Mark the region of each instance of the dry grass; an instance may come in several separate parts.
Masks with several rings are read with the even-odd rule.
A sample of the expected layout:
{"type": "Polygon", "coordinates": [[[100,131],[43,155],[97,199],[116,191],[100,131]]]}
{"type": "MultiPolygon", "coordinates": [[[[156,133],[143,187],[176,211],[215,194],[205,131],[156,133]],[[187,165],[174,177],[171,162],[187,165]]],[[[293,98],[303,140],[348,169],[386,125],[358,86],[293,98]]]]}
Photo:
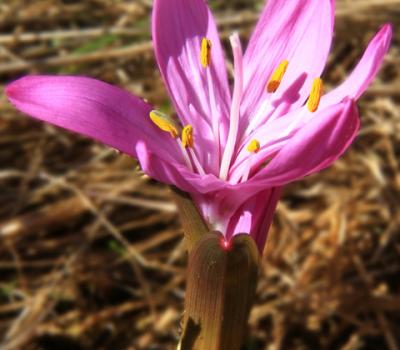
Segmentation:
{"type": "MultiPolygon", "coordinates": [[[[32,121],[20,116],[1,96],[0,147],[0,349],[173,349],[178,339],[183,300],[186,258],[180,225],[167,188],[152,181],[137,171],[135,161],[87,140],[32,121]]],[[[251,315],[251,328],[246,349],[391,349],[400,349],[400,178],[399,174],[400,134],[400,0],[338,0],[336,40],[326,79],[332,85],[344,78],[379,25],[387,20],[397,24],[395,42],[380,76],[361,101],[363,128],[356,142],[345,157],[328,170],[287,187],[277,213],[264,259],[256,304],[251,315]]],[[[27,72],[76,73],[97,77],[121,85],[166,109],[169,104],[153,60],[147,22],[152,1],[60,0],[10,1],[0,3],[0,72],[2,84],[27,72]]],[[[260,8],[259,1],[213,1],[221,29],[225,34],[237,27],[246,38],[260,8]]]]}

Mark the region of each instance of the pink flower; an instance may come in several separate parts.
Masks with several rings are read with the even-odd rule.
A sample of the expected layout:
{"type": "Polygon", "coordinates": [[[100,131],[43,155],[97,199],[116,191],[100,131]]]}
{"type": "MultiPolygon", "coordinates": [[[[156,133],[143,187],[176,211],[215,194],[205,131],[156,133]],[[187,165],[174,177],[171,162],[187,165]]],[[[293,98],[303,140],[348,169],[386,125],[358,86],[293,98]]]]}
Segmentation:
{"type": "Polygon", "coordinates": [[[234,84],[232,94],[229,87],[224,56],[214,20],[205,0],[155,0],[152,21],[154,48],[159,67],[179,118],[178,122],[154,110],[151,105],[114,86],[90,78],[65,76],[28,76],[14,82],[7,87],[7,96],[14,106],[30,116],[91,137],[138,159],[144,171],[151,177],[190,193],[210,228],[221,231],[227,239],[238,233],[251,233],[262,252],[282,186],[327,167],[341,156],[355,138],[360,122],[355,102],[365,90],[375,76],[389,47],[392,31],[390,25],[385,24],[372,40],[360,61],[346,81],[332,91],[324,95],[321,74],[325,66],[332,40],[334,16],[334,0],[269,0],[256,27],[244,55],[237,33],[230,37],[234,60],[234,84]]]}

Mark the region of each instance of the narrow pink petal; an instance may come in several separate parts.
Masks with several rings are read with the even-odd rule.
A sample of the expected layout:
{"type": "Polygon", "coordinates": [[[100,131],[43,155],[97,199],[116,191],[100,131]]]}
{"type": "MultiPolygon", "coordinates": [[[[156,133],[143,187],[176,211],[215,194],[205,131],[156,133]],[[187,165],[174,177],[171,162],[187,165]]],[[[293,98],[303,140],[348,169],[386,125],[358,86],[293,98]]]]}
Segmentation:
{"type": "Polygon", "coordinates": [[[236,234],[246,233],[251,235],[259,248],[260,254],[263,251],[268,234],[269,228],[270,227],[281,192],[281,188],[269,188],[266,190],[261,191],[247,200],[236,212],[230,220],[227,233],[227,237],[229,238],[236,234]]]}
{"type": "Polygon", "coordinates": [[[161,131],[150,121],[149,116],[151,106],[140,99],[123,90],[108,84],[91,78],[63,76],[28,76],[11,83],[6,89],[7,97],[16,108],[32,117],[55,125],[80,134],[88,136],[134,157],[138,156],[135,146],[139,141],[144,142],[163,159],[169,162],[179,162],[179,155],[176,144],[167,133],[161,131]]]}
{"type": "Polygon", "coordinates": [[[385,24],[380,30],[369,44],[363,56],[358,64],[348,78],[339,86],[324,96],[321,100],[321,107],[338,103],[347,97],[347,98],[358,99],[364,92],[370,84],[377,74],[386,54],[389,49],[392,36],[392,29],[390,24],[385,24]]]}
{"type": "MultiPolygon", "coordinates": [[[[216,26],[212,14],[204,0],[155,0],[153,8],[153,39],[155,52],[159,67],[174,103],[175,108],[183,124],[191,124],[198,133],[196,139],[200,146],[200,160],[209,170],[209,159],[215,159],[216,149],[216,144],[212,126],[220,124],[221,144],[225,142],[228,124],[230,97],[225,61],[216,26]],[[206,69],[202,67],[200,58],[202,38],[208,38],[212,43],[210,67],[206,69]]],[[[212,169],[215,174],[217,169],[212,169]]]]}
{"type": "Polygon", "coordinates": [[[252,36],[244,58],[245,72],[245,94],[243,100],[242,115],[246,118],[251,118],[263,100],[270,98],[272,105],[276,106],[282,103],[287,103],[292,110],[298,107],[307,99],[313,79],[320,76],[326,63],[330,48],[333,33],[334,11],[334,0],[301,0],[297,1],[283,0],[269,0],[252,36]],[[267,95],[266,86],[273,72],[282,60],[289,60],[289,65],[287,71],[278,90],[272,95],[267,95]]]}
{"type": "Polygon", "coordinates": [[[359,128],[360,122],[356,105],[353,100],[348,100],[339,104],[327,108],[322,115],[312,120],[295,134],[264,169],[263,169],[248,182],[263,186],[281,186],[327,167],[340,157],[349,146],[354,139],[359,128]]]}
{"type": "MultiPolygon", "coordinates": [[[[136,153],[142,169],[147,175],[154,179],[169,185],[173,185],[186,192],[191,192],[195,191],[195,187],[193,187],[191,183],[187,181],[185,175],[193,173],[188,170],[186,166],[178,163],[174,164],[163,159],[157,154],[150,150],[147,143],[140,141],[135,146],[136,153]]],[[[195,174],[196,179],[199,175],[195,174]]]]}
{"type": "Polygon", "coordinates": [[[265,206],[264,212],[260,219],[260,223],[257,225],[252,233],[252,237],[253,237],[260,251],[260,255],[264,251],[267,240],[270,227],[272,223],[278,202],[281,196],[282,191],[282,187],[273,187],[260,198],[258,195],[258,200],[263,202],[265,206]]]}
{"type": "Polygon", "coordinates": [[[183,191],[192,193],[193,194],[207,194],[213,192],[221,191],[226,189],[226,182],[221,180],[213,174],[200,175],[191,171],[183,164],[179,163],[171,165],[148,147],[148,143],[140,142],[136,146],[136,153],[138,154],[138,158],[145,173],[151,177],[162,182],[176,186],[183,191]],[[165,181],[164,177],[170,179],[165,181]]]}

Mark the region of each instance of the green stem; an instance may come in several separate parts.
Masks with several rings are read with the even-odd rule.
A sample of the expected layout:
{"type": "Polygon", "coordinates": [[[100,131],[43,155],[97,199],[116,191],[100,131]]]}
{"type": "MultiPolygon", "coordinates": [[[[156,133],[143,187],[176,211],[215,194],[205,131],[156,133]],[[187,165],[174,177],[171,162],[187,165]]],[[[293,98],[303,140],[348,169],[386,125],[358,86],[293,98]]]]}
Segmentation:
{"type": "Polygon", "coordinates": [[[190,196],[186,193],[181,191],[175,187],[171,187],[172,196],[177,205],[181,220],[186,240],[187,248],[189,253],[195,245],[203,236],[209,232],[209,229],[199,213],[197,209],[190,196]]]}
{"type": "Polygon", "coordinates": [[[189,195],[173,187],[172,193],[178,207],[187,243],[189,259],[182,337],[178,346],[178,350],[239,350],[246,332],[249,314],[255,295],[260,258],[257,247],[253,239],[248,234],[236,235],[227,248],[222,233],[210,232],[189,195]]]}
{"type": "Polygon", "coordinates": [[[258,250],[252,238],[248,235],[239,235],[234,238],[229,248],[225,248],[221,243],[223,239],[222,235],[218,233],[209,233],[198,242],[190,253],[186,294],[183,335],[178,350],[220,350],[224,349],[239,350],[246,332],[249,314],[254,299],[257,281],[259,258],[258,250]]]}

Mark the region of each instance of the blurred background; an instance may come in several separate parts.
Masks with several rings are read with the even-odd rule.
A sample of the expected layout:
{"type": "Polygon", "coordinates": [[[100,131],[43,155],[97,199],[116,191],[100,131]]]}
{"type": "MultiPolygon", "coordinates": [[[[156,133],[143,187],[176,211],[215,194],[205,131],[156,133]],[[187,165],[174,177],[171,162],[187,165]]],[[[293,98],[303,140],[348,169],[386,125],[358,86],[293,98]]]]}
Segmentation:
{"type": "MultiPolygon", "coordinates": [[[[143,175],[134,160],[89,140],[25,118],[11,107],[0,93],[0,349],[176,349],[183,309],[186,256],[179,219],[168,189],[143,175]]],[[[380,25],[389,21],[394,24],[395,36],[392,47],[378,78],[361,100],[362,129],[355,143],[342,159],[329,169],[287,187],[277,212],[264,256],[257,297],[251,315],[246,350],[311,349],[400,349],[400,168],[400,0],[337,0],[335,39],[325,76],[329,89],[345,78],[380,25]]],[[[0,74],[1,92],[8,81],[30,73],[79,74],[94,77],[119,85],[147,99],[164,111],[171,110],[153,55],[149,27],[152,0],[34,0],[2,0],[0,4],[0,74]]],[[[259,0],[210,1],[226,46],[227,36],[235,29],[246,42],[264,2],[259,0]]]]}

